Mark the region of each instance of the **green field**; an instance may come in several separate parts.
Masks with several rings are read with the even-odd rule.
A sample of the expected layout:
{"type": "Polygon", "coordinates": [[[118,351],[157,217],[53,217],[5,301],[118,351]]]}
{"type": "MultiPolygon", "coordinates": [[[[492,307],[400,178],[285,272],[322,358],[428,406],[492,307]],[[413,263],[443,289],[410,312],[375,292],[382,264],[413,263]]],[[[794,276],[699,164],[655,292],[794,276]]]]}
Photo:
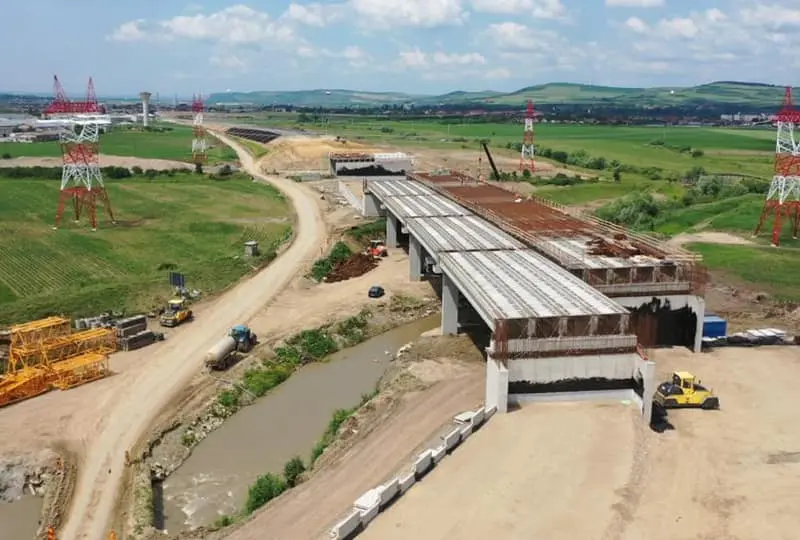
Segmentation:
{"type": "Polygon", "coordinates": [[[257,159],[269,152],[269,148],[261,143],[244,138],[231,135],[227,135],[232,139],[245,148],[250,155],[257,159]]]}
{"type": "MultiPolygon", "coordinates": [[[[170,125],[165,132],[132,130],[120,128],[100,136],[100,152],[107,155],[123,156],[191,162],[192,128],[180,125],[170,125]]],[[[7,155],[11,157],[61,157],[61,150],[58,142],[43,142],[41,143],[4,143],[0,145],[0,155],[7,155]]],[[[208,140],[210,147],[208,153],[208,164],[237,161],[237,155],[231,148],[209,135],[208,140]]]]}
{"type": "Polygon", "coordinates": [[[234,175],[223,180],[188,174],[161,175],[152,180],[139,176],[123,181],[106,182],[118,224],[114,225],[101,218],[97,232],[92,232],[85,224],[75,225],[68,221],[57,231],[51,230],[58,197],[58,181],[0,178],[0,268],[0,323],[18,322],[55,313],[83,316],[110,310],[148,309],[165,300],[172,293],[167,280],[169,270],[186,273],[187,287],[208,294],[223,288],[274,257],[274,251],[290,234],[290,208],[280,192],[264,184],[251,182],[250,177],[234,175]],[[262,256],[256,259],[244,259],[243,241],[259,240],[262,256]]]}
{"type": "Polygon", "coordinates": [[[702,254],[706,265],[712,270],[717,270],[739,282],[743,282],[758,290],[772,295],[779,301],[800,302],[800,280],[797,275],[800,270],[800,249],[790,248],[755,247],[732,245],[719,245],[699,243],[690,245],[693,250],[702,254]]]}

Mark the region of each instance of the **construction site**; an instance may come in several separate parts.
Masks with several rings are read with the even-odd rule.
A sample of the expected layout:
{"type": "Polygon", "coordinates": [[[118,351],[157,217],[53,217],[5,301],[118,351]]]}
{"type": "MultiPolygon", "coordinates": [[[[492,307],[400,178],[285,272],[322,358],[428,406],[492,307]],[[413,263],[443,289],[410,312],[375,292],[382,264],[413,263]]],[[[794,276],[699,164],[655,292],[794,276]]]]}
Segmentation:
{"type": "MultiPolygon", "coordinates": [[[[286,337],[363,312],[364,307],[402,297],[425,297],[441,306],[426,321],[385,342],[381,341],[294,375],[289,382],[226,425],[233,426],[194,452],[202,466],[176,471],[172,485],[165,484],[171,516],[149,517],[151,537],[260,539],[265,538],[446,538],[587,538],[633,540],[649,535],[665,540],[675,534],[668,525],[681,520],[691,537],[759,539],[761,530],[776,538],[792,538],[797,525],[786,517],[797,503],[789,482],[800,439],[784,430],[792,415],[777,396],[788,396],[797,373],[797,350],[786,333],[772,328],[732,334],[706,311],[707,272],[699,255],[536,196],[520,194],[456,169],[417,170],[414,156],[363,147],[346,153],[329,138],[306,137],[295,146],[329,167],[336,197],[315,185],[268,173],[280,148],[291,154],[294,142],[278,131],[231,126],[217,136],[238,151],[244,171],[280,189],[295,206],[297,225],[292,244],[269,264],[219,296],[192,307],[176,298],[159,318],[166,327],[178,326],[167,343],[141,352],[144,315],[93,325],[57,316],[9,327],[6,370],[0,382],[0,408],[0,428],[21,435],[4,443],[3,451],[62,444],[76,454],[77,474],[59,520],[41,524],[38,537],[73,539],[126,538],[138,535],[127,505],[145,491],[153,513],[156,470],[146,445],[161,438],[165,424],[178,436],[193,412],[229,386],[235,364],[258,343],[280,348],[286,337]],[[335,435],[334,452],[324,453],[303,483],[231,527],[205,528],[182,516],[205,503],[207,517],[220,516],[231,498],[222,480],[202,478],[235,447],[249,447],[246,485],[265,470],[278,473],[283,459],[309,450],[335,408],[356,406],[357,411],[335,435]],[[383,217],[386,229],[365,249],[338,263],[317,283],[307,279],[308,268],[338,240],[344,227],[383,217]],[[390,399],[381,392],[359,410],[357,400],[393,362],[408,387],[390,399]],[[679,395],[702,412],[670,412],[662,434],[655,430],[653,408],[679,395]],[[271,152],[256,161],[224,133],[265,144],[271,152]],[[204,481],[216,490],[203,501],[185,498],[204,481]],[[761,384],[750,384],[755,358],[766,373],[761,384]],[[51,390],[66,390],[106,378],[93,385],[28,401],[51,390]],[[746,487],[760,481],[771,486],[757,493],[746,487]],[[581,508],[585,523],[574,524],[575,507],[581,508]],[[135,484],[133,470],[143,471],[144,484],[135,484]],[[110,378],[109,356],[116,351],[114,373],[110,378]],[[715,387],[705,386],[691,373],[699,373],[715,387]],[[412,350],[412,359],[403,360],[399,350],[412,350]]],[[[202,100],[196,99],[194,157],[202,164],[205,149],[202,100]]],[[[69,142],[65,165],[73,170],[94,168],[97,161],[76,162],[75,146],[92,142],[69,142]]],[[[520,170],[535,168],[527,123],[520,170]]],[[[87,195],[82,205],[103,203],[87,195]]]]}

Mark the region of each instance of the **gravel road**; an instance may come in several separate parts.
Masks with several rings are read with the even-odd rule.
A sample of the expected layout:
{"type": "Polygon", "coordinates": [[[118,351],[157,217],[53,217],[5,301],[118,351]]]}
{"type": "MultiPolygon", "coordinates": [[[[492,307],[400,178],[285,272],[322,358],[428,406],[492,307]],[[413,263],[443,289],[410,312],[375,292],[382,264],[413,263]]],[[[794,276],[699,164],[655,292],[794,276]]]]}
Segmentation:
{"type": "Polygon", "coordinates": [[[68,540],[96,540],[107,536],[112,512],[121,486],[125,452],[146,435],[152,422],[201,368],[204,354],[225,331],[234,324],[249,321],[270,302],[303,267],[319,254],[325,241],[325,225],[314,195],[291,180],[264,176],[258,170],[250,155],[236,143],[222,135],[216,135],[225,143],[236,149],[244,169],[281,189],[292,202],[298,217],[293,244],[270,265],[252,278],[243,281],[216,300],[208,311],[212,316],[200,317],[172,339],[165,347],[147,360],[149,369],[141,371],[138,375],[108,408],[98,434],[90,443],[83,441],[83,457],[69,515],[59,537],[68,540]]]}

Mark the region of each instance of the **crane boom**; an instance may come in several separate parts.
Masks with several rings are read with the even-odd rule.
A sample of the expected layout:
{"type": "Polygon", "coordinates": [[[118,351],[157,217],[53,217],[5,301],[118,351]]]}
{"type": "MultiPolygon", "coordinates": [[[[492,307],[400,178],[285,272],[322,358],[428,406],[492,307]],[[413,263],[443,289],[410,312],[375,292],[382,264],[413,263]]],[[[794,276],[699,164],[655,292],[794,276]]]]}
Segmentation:
{"type": "Polygon", "coordinates": [[[501,179],[500,174],[497,168],[486,142],[481,142],[481,143],[486,154],[493,172],[494,180],[498,181],[501,179]]]}

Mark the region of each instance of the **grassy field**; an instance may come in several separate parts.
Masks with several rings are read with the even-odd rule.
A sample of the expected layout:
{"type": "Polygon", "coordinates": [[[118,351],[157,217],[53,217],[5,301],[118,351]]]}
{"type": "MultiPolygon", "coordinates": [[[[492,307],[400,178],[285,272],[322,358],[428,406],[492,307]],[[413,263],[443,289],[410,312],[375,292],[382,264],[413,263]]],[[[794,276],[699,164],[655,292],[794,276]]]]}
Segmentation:
{"type": "MultiPolygon", "coordinates": [[[[654,167],[680,174],[694,167],[702,167],[711,174],[735,173],[766,177],[771,175],[774,156],[774,131],[767,128],[658,127],[603,126],[568,124],[538,124],[535,129],[537,146],[568,152],[583,151],[593,157],[601,157],[635,167],[654,167]],[[703,156],[697,157],[677,151],[681,146],[703,151],[703,156]]],[[[437,148],[478,148],[478,140],[489,139],[493,152],[515,154],[506,145],[521,143],[522,129],[521,124],[493,123],[446,123],[436,120],[396,121],[358,116],[330,116],[326,124],[314,123],[296,124],[297,116],[290,114],[269,113],[251,118],[249,122],[263,126],[286,127],[301,127],[369,142],[406,147],[413,151],[414,147],[437,148]]]]}
{"type": "Polygon", "coordinates": [[[719,245],[698,243],[688,246],[703,255],[705,264],[712,270],[717,270],[742,282],[746,283],[751,287],[770,294],[782,301],[800,302],[800,291],[798,275],[800,268],[800,249],[787,247],[777,250],[771,247],[756,247],[732,245],[719,245]]]}
{"type": "Polygon", "coordinates": [[[216,180],[191,174],[178,174],[171,177],[162,175],[151,181],[143,177],[108,183],[107,188],[119,223],[115,226],[102,219],[96,232],[92,232],[84,225],[65,225],[58,231],[51,230],[57,199],[58,183],[54,181],[6,179],[0,177],[0,245],[0,323],[18,322],[54,313],[89,315],[112,309],[125,310],[146,309],[164,301],[171,293],[167,278],[169,270],[186,273],[187,286],[208,294],[229,285],[253,269],[269,262],[279,244],[290,235],[289,206],[278,190],[236,175],[224,180],[216,180]],[[243,259],[243,243],[248,240],[259,240],[263,256],[256,259],[243,259]]]}
{"type": "MultiPolygon", "coordinates": [[[[100,137],[101,152],[106,155],[127,156],[190,162],[191,158],[192,129],[186,126],[170,125],[171,130],[162,132],[115,129],[100,137]]],[[[0,143],[0,155],[8,154],[12,157],[61,157],[61,150],[58,142],[44,142],[40,143],[0,143]]],[[[210,147],[208,154],[209,164],[236,161],[237,157],[235,151],[209,135],[208,140],[210,147]]]]}
{"type": "Polygon", "coordinates": [[[255,159],[259,158],[269,152],[269,150],[264,144],[254,141],[231,135],[227,135],[245,148],[255,159]]]}

